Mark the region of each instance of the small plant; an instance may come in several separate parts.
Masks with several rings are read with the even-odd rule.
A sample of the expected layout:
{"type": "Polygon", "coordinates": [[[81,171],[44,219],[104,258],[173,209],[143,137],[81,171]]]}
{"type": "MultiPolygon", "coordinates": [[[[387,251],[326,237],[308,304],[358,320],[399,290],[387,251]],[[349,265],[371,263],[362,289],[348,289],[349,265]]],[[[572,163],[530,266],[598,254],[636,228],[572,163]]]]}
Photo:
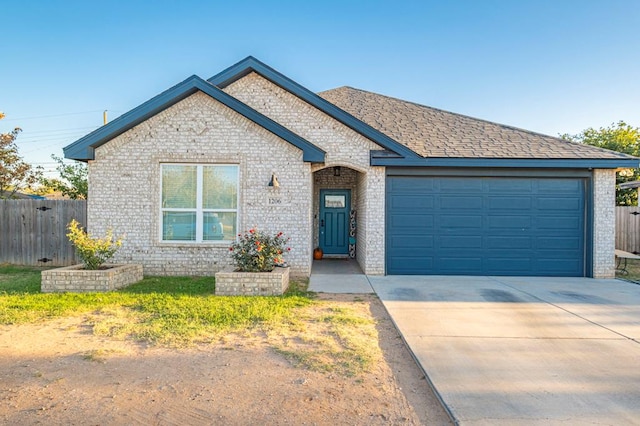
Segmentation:
{"type": "Polygon", "coordinates": [[[80,227],[80,224],[74,219],[67,226],[68,232],[67,236],[75,248],[84,265],[85,269],[92,270],[98,269],[115,254],[122,244],[122,238],[115,240],[112,230],[108,230],[104,238],[98,238],[92,237],[80,227]]]}
{"type": "Polygon", "coordinates": [[[275,235],[270,235],[253,228],[243,234],[238,234],[238,240],[232,244],[229,249],[232,257],[239,271],[244,272],[268,272],[273,270],[275,266],[284,263],[283,254],[291,249],[285,246],[289,239],[281,232],[275,235]]]}

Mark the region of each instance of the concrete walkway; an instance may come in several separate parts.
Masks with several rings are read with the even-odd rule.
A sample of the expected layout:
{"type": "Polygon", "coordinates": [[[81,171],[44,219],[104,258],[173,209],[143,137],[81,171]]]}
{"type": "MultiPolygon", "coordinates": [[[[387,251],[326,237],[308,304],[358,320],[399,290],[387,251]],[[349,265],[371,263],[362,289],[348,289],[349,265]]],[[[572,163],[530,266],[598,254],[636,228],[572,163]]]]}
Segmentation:
{"type": "Polygon", "coordinates": [[[617,280],[599,280],[579,278],[520,278],[486,277],[396,276],[374,277],[370,275],[369,280],[451,414],[459,424],[611,424],[640,424],[640,286],[617,280]]]}
{"type": "Polygon", "coordinates": [[[328,259],[324,259],[314,261],[308,287],[309,291],[329,293],[375,293],[372,288],[366,275],[364,275],[356,261],[352,259],[328,259]]]}

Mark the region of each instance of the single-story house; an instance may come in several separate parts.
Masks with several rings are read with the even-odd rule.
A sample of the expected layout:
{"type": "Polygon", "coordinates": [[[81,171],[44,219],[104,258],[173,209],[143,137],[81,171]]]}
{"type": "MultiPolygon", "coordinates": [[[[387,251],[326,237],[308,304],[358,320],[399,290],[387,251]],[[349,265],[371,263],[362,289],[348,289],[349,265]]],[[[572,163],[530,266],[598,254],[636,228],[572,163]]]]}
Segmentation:
{"type": "Polygon", "coordinates": [[[348,87],[314,93],[253,57],[249,57],[206,80],[194,75],[64,148],[65,158],[89,162],[88,224],[90,232],[100,234],[109,228],[127,236],[116,260],[143,264],[146,274],[175,275],[210,275],[230,263],[228,247],[238,233],[253,227],[290,236],[291,251],[286,258],[294,275],[310,275],[314,248],[321,247],[326,256],[354,256],[365,274],[435,274],[612,277],[614,273],[614,199],[616,168],[639,167],[638,158],[348,87]]]}

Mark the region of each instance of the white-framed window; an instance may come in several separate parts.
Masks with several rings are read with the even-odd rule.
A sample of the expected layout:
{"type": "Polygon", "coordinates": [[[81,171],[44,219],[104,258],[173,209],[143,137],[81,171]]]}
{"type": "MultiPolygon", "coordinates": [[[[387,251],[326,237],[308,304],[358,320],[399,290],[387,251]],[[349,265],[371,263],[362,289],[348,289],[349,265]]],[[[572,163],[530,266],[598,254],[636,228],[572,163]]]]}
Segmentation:
{"type": "Polygon", "coordinates": [[[238,210],[238,166],[230,164],[178,164],[166,163],[161,165],[161,203],[160,222],[161,242],[190,242],[197,243],[235,240],[237,232],[238,210]]]}

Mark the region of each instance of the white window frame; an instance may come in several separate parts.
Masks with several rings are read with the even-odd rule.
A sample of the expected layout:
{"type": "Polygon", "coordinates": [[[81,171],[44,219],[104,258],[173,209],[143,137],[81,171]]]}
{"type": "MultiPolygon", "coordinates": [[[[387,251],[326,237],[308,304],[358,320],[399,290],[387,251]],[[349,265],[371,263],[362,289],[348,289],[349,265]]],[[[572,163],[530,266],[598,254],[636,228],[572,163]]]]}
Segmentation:
{"type": "Polygon", "coordinates": [[[223,243],[227,245],[236,239],[230,240],[203,240],[203,231],[204,213],[223,213],[227,212],[236,213],[235,229],[237,233],[239,222],[239,215],[240,195],[239,188],[240,184],[239,179],[239,165],[231,163],[160,163],[160,179],[159,202],[160,207],[159,216],[159,238],[161,243],[166,244],[218,244],[223,243]],[[162,205],[163,171],[163,166],[195,166],[197,179],[196,184],[196,208],[164,208],[162,205]],[[207,209],[203,208],[203,183],[204,167],[218,167],[226,167],[232,166],[236,168],[236,209],[207,209]],[[196,216],[196,236],[195,240],[163,240],[163,212],[195,212],[196,216]]]}

